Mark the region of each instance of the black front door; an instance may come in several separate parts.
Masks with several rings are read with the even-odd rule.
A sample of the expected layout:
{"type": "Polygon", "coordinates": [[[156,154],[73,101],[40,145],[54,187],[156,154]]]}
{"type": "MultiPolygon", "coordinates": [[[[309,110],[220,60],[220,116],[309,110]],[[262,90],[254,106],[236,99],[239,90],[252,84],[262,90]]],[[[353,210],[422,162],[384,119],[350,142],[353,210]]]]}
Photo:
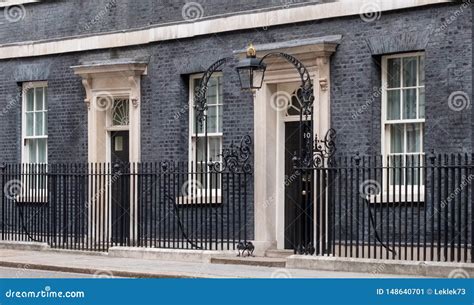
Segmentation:
{"type": "MultiPolygon", "coordinates": [[[[300,131],[299,128],[301,123],[299,122],[287,122],[285,125],[285,213],[284,217],[285,229],[284,235],[285,239],[285,249],[296,249],[301,246],[306,246],[311,240],[311,231],[314,224],[313,220],[312,195],[313,190],[310,173],[304,173],[294,168],[293,158],[295,153],[298,153],[300,149],[299,144],[300,131]]],[[[304,139],[300,140],[303,144],[304,139]]]]}
{"type": "Polygon", "coordinates": [[[111,159],[113,171],[111,187],[112,199],[111,197],[112,211],[111,223],[112,231],[112,242],[124,245],[126,244],[129,238],[130,228],[130,181],[128,173],[129,171],[129,131],[116,131],[111,133],[111,159]]]}
{"type": "Polygon", "coordinates": [[[285,229],[284,235],[285,239],[285,249],[294,249],[297,245],[295,238],[295,233],[297,217],[296,218],[300,197],[300,193],[299,189],[300,185],[300,173],[294,169],[292,159],[294,155],[299,149],[299,122],[289,122],[285,124],[285,213],[284,217],[285,229]]]}

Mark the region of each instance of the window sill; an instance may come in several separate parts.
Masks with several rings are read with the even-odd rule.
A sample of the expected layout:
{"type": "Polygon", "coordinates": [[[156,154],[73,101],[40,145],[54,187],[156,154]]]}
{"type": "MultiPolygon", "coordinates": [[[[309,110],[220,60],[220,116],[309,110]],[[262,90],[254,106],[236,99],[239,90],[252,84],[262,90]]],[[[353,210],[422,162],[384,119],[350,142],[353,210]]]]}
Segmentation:
{"type": "Polygon", "coordinates": [[[420,203],[425,202],[425,192],[416,193],[418,192],[396,192],[394,193],[386,193],[375,195],[371,195],[367,196],[369,203],[373,204],[406,203],[420,203]]]}
{"type": "Polygon", "coordinates": [[[43,204],[48,203],[48,196],[33,196],[24,195],[20,196],[17,196],[15,199],[16,203],[19,204],[28,205],[43,204]]]}
{"type": "Polygon", "coordinates": [[[219,195],[215,196],[184,196],[176,197],[175,201],[178,206],[200,205],[206,206],[222,204],[222,197],[219,195]]]}

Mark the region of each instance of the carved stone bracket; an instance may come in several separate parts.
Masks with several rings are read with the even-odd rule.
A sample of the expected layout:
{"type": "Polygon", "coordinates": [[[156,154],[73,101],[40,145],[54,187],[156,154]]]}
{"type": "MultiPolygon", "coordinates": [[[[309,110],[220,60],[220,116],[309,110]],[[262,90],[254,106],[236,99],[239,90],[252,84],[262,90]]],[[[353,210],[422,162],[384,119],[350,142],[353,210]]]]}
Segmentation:
{"type": "Polygon", "coordinates": [[[319,81],[320,87],[322,91],[327,91],[328,89],[329,84],[328,83],[328,79],[326,78],[320,78],[319,81]]]}
{"type": "Polygon", "coordinates": [[[136,78],[136,76],[129,76],[128,79],[129,84],[132,89],[132,95],[130,98],[133,106],[136,108],[139,106],[139,100],[137,96],[137,93],[133,91],[138,89],[136,88],[139,88],[138,82],[136,78]]]}
{"type": "Polygon", "coordinates": [[[139,105],[139,99],[136,97],[132,97],[131,100],[132,104],[136,109],[139,105]]]}
{"type": "Polygon", "coordinates": [[[89,77],[87,77],[82,79],[82,83],[86,91],[86,97],[84,100],[84,101],[87,106],[88,110],[90,110],[91,104],[91,99],[92,99],[91,95],[92,83],[92,79],[89,77]]]}

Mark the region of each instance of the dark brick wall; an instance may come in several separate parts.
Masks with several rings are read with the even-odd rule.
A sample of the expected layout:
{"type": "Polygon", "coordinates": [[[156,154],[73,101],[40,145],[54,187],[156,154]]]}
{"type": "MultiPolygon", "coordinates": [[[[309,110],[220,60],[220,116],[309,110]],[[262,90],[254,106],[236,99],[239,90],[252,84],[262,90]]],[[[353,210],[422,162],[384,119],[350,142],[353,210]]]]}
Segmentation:
{"type": "Polygon", "coordinates": [[[338,32],[345,36],[332,61],[332,122],[339,135],[339,149],[346,152],[379,153],[381,136],[380,129],[381,100],[377,94],[381,85],[381,57],[372,53],[366,41],[375,37],[385,42],[395,35],[406,33],[414,36],[429,35],[424,49],[413,48],[405,51],[425,51],[426,59],[426,120],[425,151],[433,149],[439,152],[472,152],[473,117],[471,112],[472,104],[472,18],[471,11],[467,10],[444,30],[441,25],[455,12],[458,6],[444,6],[420,9],[391,14],[383,14],[379,20],[368,24],[352,23],[352,27],[341,28],[338,32]],[[458,90],[463,91],[471,98],[471,108],[467,108],[462,111],[453,111],[449,106],[448,99],[450,94],[458,90]],[[351,120],[347,120],[349,113],[358,113],[366,102],[370,104],[368,108],[351,120]]]}
{"type": "MultiPolygon", "coordinates": [[[[202,71],[216,59],[231,55],[233,50],[242,48],[250,39],[255,43],[275,42],[334,34],[343,34],[343,40],[331,62],[332,89],[331,94],[332,103],[331,107],[333,127],[338,131],[338,149],[343,152],[380,153],[380,98],[373,95],[380,86],[380,55],[373,55],[368,43],[370,39],[403,33],[425,33],[427,28],[433,29],[426,44],[426,130],[425,145],[427,151],[434,149],[438,152],[472,151],[473,127],[472,110],[454,111],[449,108],[448,97],[453,91],[463,91],[472,98],[472,16],[469,10],[461,14],[445,29],[436,32],[458,7],[457,5],[427,7],[383,14],[379,20],[370,23],[364,22],[357,16],[244,31],[118,49],[0,61],[0,107],[3,111],[1,123],[5,134],[2,138],[0,151],[3,159],[12,160],[19,157],[20,104],[12,100],[18,99],[18,82],[34,80],[48,80],[49,110],[50,160],[68,161],[87,159],[86,128],[87,111],[83,102],[84,92],[79,78],[74,75],[70,67],[81,62],[100,59],[144,57],[149,59],[149,74],[143,77],[142,88],[142,160],[158,160],[172,158],[183,158],[187,145],[187,115],[177,115],[187,108],[188,74],[202,71]],[[370,99],[369,108],[361,109],[370,99]]],[[[240,92],[236,76],[231,66],[224,69],[226,105],[224,115],[226,140],[236,139],[247,131],[252,131],[253,107],[249,96],[240,92]]]]}
{"type": "MultiPolygon", "coordinates": [[[[380,85],[380,54],[374,54],[367,41],[375,37],[393,36],[402,33],[418,34],[432,28],[424,49],[426,53],[426,127],[425,146],[427,151],[434,149],[438,152],[473,152],[472,73],[472,13],[467,9],[445,28],[441,28],[443,24],[459,6],[454,4],[425,7],[382,14],[379,20],[368,23],[356,16],[226,33],[117,49],[0,61],[0,128],[2,132],[0,139],[0,160],[12,162],[20,161],[20,106],[18,102],[19,86],[23,81],[48,80],[49,110],[49,161],[54,162],[87,161],[87,109],[84,103],[84,91],[79,77],[75,76],[70,67],[81,62],[103,59],[145,57],[149,60],[148,74],[142,78],[142,161],[155,161],[167,159],[183,160],[187,159],[188,131],[188,116],[186,110],[188,99],[188,77],[190,73],[201,72],[218,58],[232,55],[232,50],[241,49],[251,40],[256,44],[339,34],[343,35],[343,40],[331,62],[331,101],[332,125],[338,132],[338,151],[344,153],[380,153],[380,97],[373,98],[375,92],[380,85]],[[447,99],[453,91],[464,91],[471,99],[471,107],[462,111],[451,111],[447,99]],[[352,114],[359,111],[371,99],[369,107],[353,118],[352,114]]],[[[231,66],[224,68],[225,89],[224,126],[225,147],[247,133],[253,134],[253,107],[250,96],[240,91],[237,78],[231,66]]],[[[39,23],[27,31],[30,38],[39,38],[55,34],[39,23]]],[[[63,9],[59,4],[51,3],[52,10],[69,16],[73,15],[66,4],[63,9]]],[[[106,29],[120,28],[114,21],[108,21],[106,29]]],[[[76,33],[65,25],[64,34],[76,33]]],[[[75,7],[74,13],[91,8],[75,7]]],[[[12,30],[13,36],[19,37],[23,34],[12,30]]],[[[131,18],[129,26],[134,26],[135,19],[131,18]]],[[[250,220],[253,208],[249,206],[250,220]]]]}

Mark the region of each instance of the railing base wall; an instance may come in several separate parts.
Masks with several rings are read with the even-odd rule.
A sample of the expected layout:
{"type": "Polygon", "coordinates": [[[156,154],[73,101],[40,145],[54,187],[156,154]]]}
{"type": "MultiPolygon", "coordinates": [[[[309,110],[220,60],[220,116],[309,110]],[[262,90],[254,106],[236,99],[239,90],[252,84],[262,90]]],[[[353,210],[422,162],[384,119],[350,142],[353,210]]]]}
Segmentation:
{"type": "Polygon", "coordinates": [[[37,242],[17,241],[0,241],[0,249],[13,250],[34,251],[38,251],[49,250],[50,246],[46,243],[37,242]]]}
{"type": "Polygon", "coordinates": [[[170,261],[175,261],[198,262],[209,263],[212,256],[221,256],[236,257],[236,251],[222,251],[200,250],[172,249],[145,248],[123,247],[111,247],[109,250],[109,256],[114,257],[128,258],[161,260],[170,261]]]}
{"type": "Polygon", "coordinates": [[[380,277],[385,274],[407,276],[407,275],[425,277],[429,277],[444,278],[453,277],[453,272],[461,271],[466,274],[471,278],[474,277],[474,263],[468,263],[432,262],[410,261],[401,261],[377,259],[348,258],[336,257],[309,256],[293,255],[287,258],[287,268],[303,269],[344,272],[373,274],[374,277],[380,277]]]}

